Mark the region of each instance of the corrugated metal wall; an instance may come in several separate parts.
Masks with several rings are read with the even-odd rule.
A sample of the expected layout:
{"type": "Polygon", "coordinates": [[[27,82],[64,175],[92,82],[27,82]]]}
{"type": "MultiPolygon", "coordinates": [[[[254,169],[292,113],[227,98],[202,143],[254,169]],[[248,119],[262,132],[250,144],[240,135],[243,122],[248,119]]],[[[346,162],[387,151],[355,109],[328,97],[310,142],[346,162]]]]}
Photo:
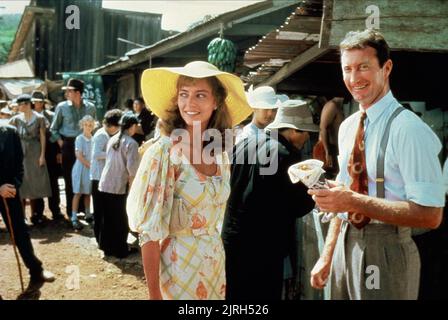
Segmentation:
{"type": "Polygon", "coordinates": [[[144,45],[148,45],[161,40],[161,15],[144,13],[131,13],[124,11],[101,9],[102,0],[35,0],[32,4],[42,7],[55,9],[55,15],[36,15],[34,28],[36,32],[30,32],[27,38],[25,52],[35,64],[36,76],[44,79],[46,71],[48,78],[53,79],[57,78],[57,72],[86,70],[112,61],[116,57],[123,56],[126,52],[136,47],[125,43],[118,42],[118,37],[144,45]],[[76,5],[80,12],[80,29],[66,29],[66,19],[71,15],[64,12],[69,5],[76,5]]]}

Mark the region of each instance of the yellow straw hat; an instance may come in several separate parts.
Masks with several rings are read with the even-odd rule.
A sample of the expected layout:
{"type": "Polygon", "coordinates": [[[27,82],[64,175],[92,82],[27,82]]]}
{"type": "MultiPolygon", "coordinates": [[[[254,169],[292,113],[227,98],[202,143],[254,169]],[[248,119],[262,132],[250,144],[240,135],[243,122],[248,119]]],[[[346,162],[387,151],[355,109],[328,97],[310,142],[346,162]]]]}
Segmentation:
{"type": "Polygon", "coordinates": [[[209,63],[201,61],[195,61],[189,63],[183,67],[164,67],[145,70],[142,75],[141,82],[142,95],[148,108],[161,119],[166,119],[168,109],[172,108],[173,104],[173,99],[177,93],[177,82],[179,75],[195,78],[204,78],[214,76],[218,79],[227,91],[227,96],[225,100],[227,105],[232,122],[232,126],[236,125],[247,118],[253,111],[248,104],[242,82],[240,78],[232,74],[218,70],[215,66],[209,63]]]}

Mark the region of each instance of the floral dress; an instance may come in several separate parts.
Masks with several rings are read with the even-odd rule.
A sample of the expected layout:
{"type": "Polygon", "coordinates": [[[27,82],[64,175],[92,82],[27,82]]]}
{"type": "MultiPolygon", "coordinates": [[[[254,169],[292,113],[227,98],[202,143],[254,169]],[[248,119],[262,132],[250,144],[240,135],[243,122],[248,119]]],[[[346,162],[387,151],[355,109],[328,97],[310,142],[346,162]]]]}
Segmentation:
{"type": "Polygon", "coordinates": [[[162,136],[145,152],[128,197],[127,206],[130,228],[140,234],[141,246],[149,241],[161,241],[160,287],[164,299],[225,299],[225,255],[220,234],[227,201],[230,191],[230,164],[226,152],[216,156],[218,170],[216,176],[206,176],[197,171],[180,151],[176,151],[169,137],[162,136]]]}

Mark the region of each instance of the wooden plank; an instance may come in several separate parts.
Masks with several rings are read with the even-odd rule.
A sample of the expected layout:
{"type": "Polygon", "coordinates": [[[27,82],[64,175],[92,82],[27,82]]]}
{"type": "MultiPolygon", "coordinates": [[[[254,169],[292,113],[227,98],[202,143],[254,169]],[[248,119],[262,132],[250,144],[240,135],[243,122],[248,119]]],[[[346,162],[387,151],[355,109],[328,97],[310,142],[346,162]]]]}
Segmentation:
{"type": "Polygon", "coordinates": [[[22,48],[34,20],[34,14],[29,10],[29,6],[27,6],[24,11],[13,41],[8,57],[8,62],[12,62],[15,61],[20,53],[20,49],[22,48]]]}
{"type": "Polygon", "coordinates": [[[277,25],[261,24],[238,24],[229,29],[228,28],[225,32],[225,36],[262,36],[274,30],[278,27],[277,25]]]}
{"type": "Polygon", "coordinates": [[[293,18],[286,22],[285,21],[284,27],[281,31],[297,31],[309,33],[319,33],[320,31],[322,18],[320,17],[304,16],[298,15],[294,15],[293,18]]]}
{"type": "Polygon", "coordinates": [[[33,13],[36,14],[54,15],[55,13],[55,9],[51,8],[47,8],[31,6],[28,6],[27,9],[28,11],[33,13]]]}
{"type": "Polygon", "coordinates": [[[302,68],[319,57],[326,53],[330,49],[324,48],[319,48],[318,44],[315,45],[301,54],[296,57],[289,63],[284,66],[277,72],[271,77],[260,84],[261,85],[274,85],[280,82],[285,79],[289,76],[302,68]]]}
{"type": "Polygon", "coordinates": [[[332,24],[333,6],[333,0],[324,0],[323,9],[323,13],[321,25],[319,46],[320,48],[327,47],[329,46],[330,40],[330,36],[332,24]]]}
{"type": "Polygon", "coordinates": [[[377,6],[379,10],[380,18],[391,17],[400,18],[407,17],[411,18],[416,17],[448,17],[448,2],[445,0],[427,0],[423,1],[419,0],[377,0],[373,1],[369,0],[334,0],[333,15],[333,20],[360,19],[365,19],[371,14],[366,12],[366,8],[371,5],[377,6]]]}
{"type": "Polygon", "coordinates": [[[430,0],[426,1],[414,0],[409,0],[405,2],[398,0],[378,0],[373,3],[367,0],[334,0],[334,6],[329,43],[330,46],[338,46],[340,42],[348,31],[357,30],[362,30],[366,28],[366,20],[370,14],[365,12],[368,5],[375,4],[379,10],[379,30],[383,33],[391,48],[397,50],[411,50],[420,51],[433,50],[446,52],[448,49],[448,1],[440,0],[430,0]]]}

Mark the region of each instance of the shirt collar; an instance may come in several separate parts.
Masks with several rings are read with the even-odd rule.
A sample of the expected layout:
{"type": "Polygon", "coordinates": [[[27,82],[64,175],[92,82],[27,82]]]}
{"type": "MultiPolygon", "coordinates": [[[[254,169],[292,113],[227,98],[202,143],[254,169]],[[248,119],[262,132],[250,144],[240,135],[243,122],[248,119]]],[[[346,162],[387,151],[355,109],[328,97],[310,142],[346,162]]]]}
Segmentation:
{"type": "MultiPolygon", "coordinates": [[[[367,113],[367,117],[370,123],[372,123],[376,121],[395,99],[390,89],[387,94],[378,101],[368,108],[365,112],[367,113]]],[[[364,109],[360,106],[359,108],[361,112],[364,112],[364,109]]]]}
{"type": "Polygon", "coordinates": [[[258,127],[252,122],[250,123],[250,127],[253,131],[258,133],[260,130],[263,131],[264,131],[264,130],[258,127]]]}

